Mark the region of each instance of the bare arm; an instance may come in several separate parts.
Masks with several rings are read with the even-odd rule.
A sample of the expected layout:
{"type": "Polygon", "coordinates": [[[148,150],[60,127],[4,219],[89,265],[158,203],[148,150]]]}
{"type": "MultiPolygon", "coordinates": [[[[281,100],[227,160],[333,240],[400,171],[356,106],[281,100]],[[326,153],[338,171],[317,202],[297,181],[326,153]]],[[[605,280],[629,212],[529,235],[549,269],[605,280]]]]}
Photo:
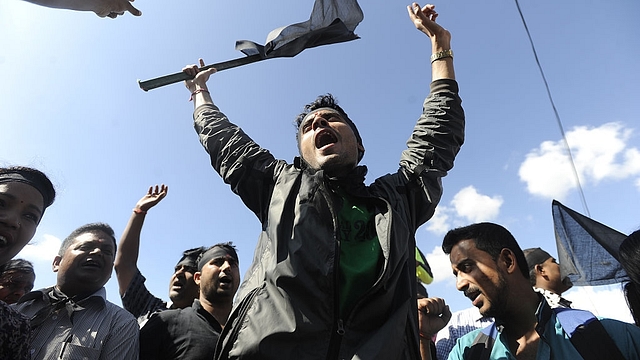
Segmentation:
{"type": "MultiPolygon", "coordinates": [[[[213,68],[204,71],[200,71],[198,66],[194,64],[194,65],[187,66],[182,69],[185,73],[191,76],[195,76],[194,79],[185,81],[185,85],[192,95],[191,94],[191,99],[194,103],[194,109],[201,105],[208,104],[213,104],[213,102],[207,87],[207,82],[210,76],[217,71],[213,68]]],[[[203,59],[199,59],[200,67],[206,66],[203,59]]]]}
{"type": "Polygon", "coordinates": [[[432,360],[430,347],[431,339],[437,332],[446,326],[452,315],[448,306],[442,298],[423,298],[418,300],[418,317],[420,336],[420,350],[422,360],[432,360]]]}
{"type": "Polygon", "coordinates": [[[146,195],[140,199],[137,203],[126,227],[121,237],[116,254],[114,265],[119,286],[120,295],[123,296],[128,288],[133,278],[138,271],[137,262],[139,254],[140,236],[146,213],[151,208],[161,201],[166,195],[168,191],[168,186],[162,185],[160,186],[150,187],[146,195]]]}
{"type": "Polygon", "coordinates": [[[107,17],[114,18],[119,15],[123,15],[126,10],[135,16],[139,16],[143,14],[130,3],[134,0],[26,0],[27,1],[39,5],[47,7],[73,10],[80,11],[92,11],[101,17],[107,17]]]}
{"type": "MultiPolygon", "coordinates": [[[[416,2],[407,7],[410,17],[417,29],[426,34],[430,38],[432,47],[432,54],[437,54],[445,51],[451,50],[451,33],[435,22],[438,15],[434,5],[428,4],[421,8],[416,2]]],[[[446,56],[434,61],[431,66],[432,72],[432,81],[440,79],[455,79],[455,76],[452,56],[446,56]]]]}

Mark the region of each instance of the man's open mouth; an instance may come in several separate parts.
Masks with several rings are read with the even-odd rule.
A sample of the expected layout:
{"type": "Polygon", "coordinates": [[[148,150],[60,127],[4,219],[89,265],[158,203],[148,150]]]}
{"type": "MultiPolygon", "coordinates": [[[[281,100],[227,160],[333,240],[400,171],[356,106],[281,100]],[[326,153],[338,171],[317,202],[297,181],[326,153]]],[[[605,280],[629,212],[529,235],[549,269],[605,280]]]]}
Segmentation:
{"type": "Polygon", "coordinates": [[[0,235],[0,248],[6,246],[8,242],[7,238],[4,236],[0,235]]]}
{"type": "Polygon", "coordinates": [[[332,144],[337,142],[337,139],[335,135],[331,132],[327,130],[321,130],[320,132],[316,134],[315,138],[315,142],[316,148],[320,149],[321,148],[327,145],[332,144]]]}
{"type": "Polygon", "coordinates": [[[90,260],[92,259],[85,261],[82,265],[83,267],[92,268],[102,268],[102,264],[99,262],[95,260],[90,260]]]}

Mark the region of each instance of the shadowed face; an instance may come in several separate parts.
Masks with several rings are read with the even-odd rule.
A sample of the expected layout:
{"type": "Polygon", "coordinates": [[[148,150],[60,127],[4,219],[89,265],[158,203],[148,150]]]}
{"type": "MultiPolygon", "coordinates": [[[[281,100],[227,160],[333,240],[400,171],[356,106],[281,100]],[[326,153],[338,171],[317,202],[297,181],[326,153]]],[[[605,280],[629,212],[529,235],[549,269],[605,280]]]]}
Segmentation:
{"type": "Polygon", "coordinates": [[[463,240],[454,245],[450,254],[450,260],[454,276],[456,276],[456,286],[458,290],[463,292],[465,296],[471,300],[473,306],[477,307],[482,315],[500,318],[506,307],[509,292],[509,288],[505,279],[505,275],[499,267],[497,262],[486,252],[477,249],[474,240],[463,240]]]}
{"type": "Polygon", "coordinates": [[[29,292],[33,289],[35,278],[35,274],[31,272],[17,271],[6,271],[0,278],[0,300],[8,304],[14,304],[25,294],[29,292]]]}
{"type": "Polygon", "coordinates": [[[201,270],[195,274],[195,281],[199,284],[201,293],[201,298],[205,298],[212,303],[219,302],[232,302],[240,283],[240,278],[238,262],[234,257],[227,255],[225,256],[216,256],[205,263],[201,270]]]}
{"type": "Polygon", "coordinates": [[[568,277],[562,279],[560,267],[555,258],[551,257],[539,265],[542,269],[543,274],[547,277],[549,290],[559,295],[571,288],[573,285],[568,277]]]}
{"type": "Polygon", "coordinates": [[[56,256],[53,263],[53,271],[58,273],[57,278],[57,287],[68,296],[72,296],[77,294],[88,295],[98,290],[104,286],[111,276],[114,261],[115,247],[114,239],[102,231],[98,230],[83,233],[76,237],[66,250],[62,256],[56,256]]]}
{"type": "Polygon", "coordinates": [[[35,188],[27,184],[19,182],[8,182],[0,184],[0,264],[3,264],[12,259],[33,237],[44,211],[44,201],[40,192],[35,188]]]}
{"type": "Polygon", "coordinates": [[[299,127],[299,138],[301,155],[311,168],[324,171],[332,175],[342,175],[355,167],[358,161],[359,152],[365,149],[358,142],[353,130],[342,116],[335,110],[323,108],[313,112],[306,116],[299,127]]]}
{"type": "Polygon", "coordinates": [[[191,264],[180,262],[176,266],[170,281],[169,297],[171,298],[173,308],[184,308],[190,306],[193,302],[194,299],[198,298],[199,292],[199,288],[194,279],[194,275],[197,270],[197,268],[191,264]]]}

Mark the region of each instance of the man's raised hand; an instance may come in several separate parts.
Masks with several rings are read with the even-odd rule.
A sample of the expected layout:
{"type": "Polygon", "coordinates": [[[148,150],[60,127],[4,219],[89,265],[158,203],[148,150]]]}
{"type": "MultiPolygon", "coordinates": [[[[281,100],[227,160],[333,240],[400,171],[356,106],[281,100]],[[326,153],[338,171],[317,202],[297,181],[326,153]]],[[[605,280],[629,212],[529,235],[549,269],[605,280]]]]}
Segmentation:
{"type": "Polygon", "coordinates": [[[161,186],[155,185],[150,187],[146,195],[139,200],[136,205],[136,209],[146,212],[160,202],[167,194],[168,190],[168,186],[162,184],[161,186]]]}

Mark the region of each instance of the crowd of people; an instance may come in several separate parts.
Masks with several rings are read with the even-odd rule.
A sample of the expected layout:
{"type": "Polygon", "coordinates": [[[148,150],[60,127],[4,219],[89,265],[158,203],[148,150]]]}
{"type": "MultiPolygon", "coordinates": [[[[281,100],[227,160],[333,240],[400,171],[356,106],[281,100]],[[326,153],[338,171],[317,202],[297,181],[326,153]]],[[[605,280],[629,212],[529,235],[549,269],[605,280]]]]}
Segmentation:
{"type": "MultiPolygon", "coordinates": [[[[416,280],[416,230],[433,216],[443,191],[441,180],[453,167],[455,158],[464,141],[465,118],[455,78],[450,32],[437,23],[434,5],[408,5],[409,20],[431,40],[431,90],[400,159],[399,169],[365,184],[366,167],[360,164],[366,149],[357,127],[331,94],[321,95],[298,115],[296,138],[300,155],[291,163],[276,158],[228,119],[213,102],[208,86],[215,69],[202,70],[204,61],[182,68],[192,79],[185,82],[194,104],[194,126],[214,169],[256,216],[262,228],[252,263],[241,282],[236,246],[227,242],[185,250],[177,262],[169,282],[168,302],[148,291],[138,265],[142,226],[149,211],[168,195],[167,185],[152,185],[135,205],[119,242],[109,224],[93,223],[80,226],[66,237],[52,263],[57,283],[32,292],[35,274],[29,261],[13,258],[32,239],[45,211],[55,201],[55,189],[45,174],[33,168],[15,166],[0,169],[0,357],[6,359],[418,359],[638,359],[640,346],[640,272],[637,268],[639,232],[632,233],[620,248],[620,260],[631,279],[625,290],[636,324],[597,318],[587,311],[574,309],[561,294],[573,285],[561,276],[557,261],[546,251],[539,248],[522,250],[508,229],[494,223],[477,223],[448,231],[441,246],[449,257],[458,290],[471,300],[471,308],[452,314],[444,299],[427,295],[416,280]],[[123,308],[107,301],[105,286],[115,268],[123,308]]],[[[102,16],[116,17],[126,11],[140,15],[128,0],[103,0],[80,5],[74,0],[32,1],[43,5],[93,11],[102,16]]]]}

